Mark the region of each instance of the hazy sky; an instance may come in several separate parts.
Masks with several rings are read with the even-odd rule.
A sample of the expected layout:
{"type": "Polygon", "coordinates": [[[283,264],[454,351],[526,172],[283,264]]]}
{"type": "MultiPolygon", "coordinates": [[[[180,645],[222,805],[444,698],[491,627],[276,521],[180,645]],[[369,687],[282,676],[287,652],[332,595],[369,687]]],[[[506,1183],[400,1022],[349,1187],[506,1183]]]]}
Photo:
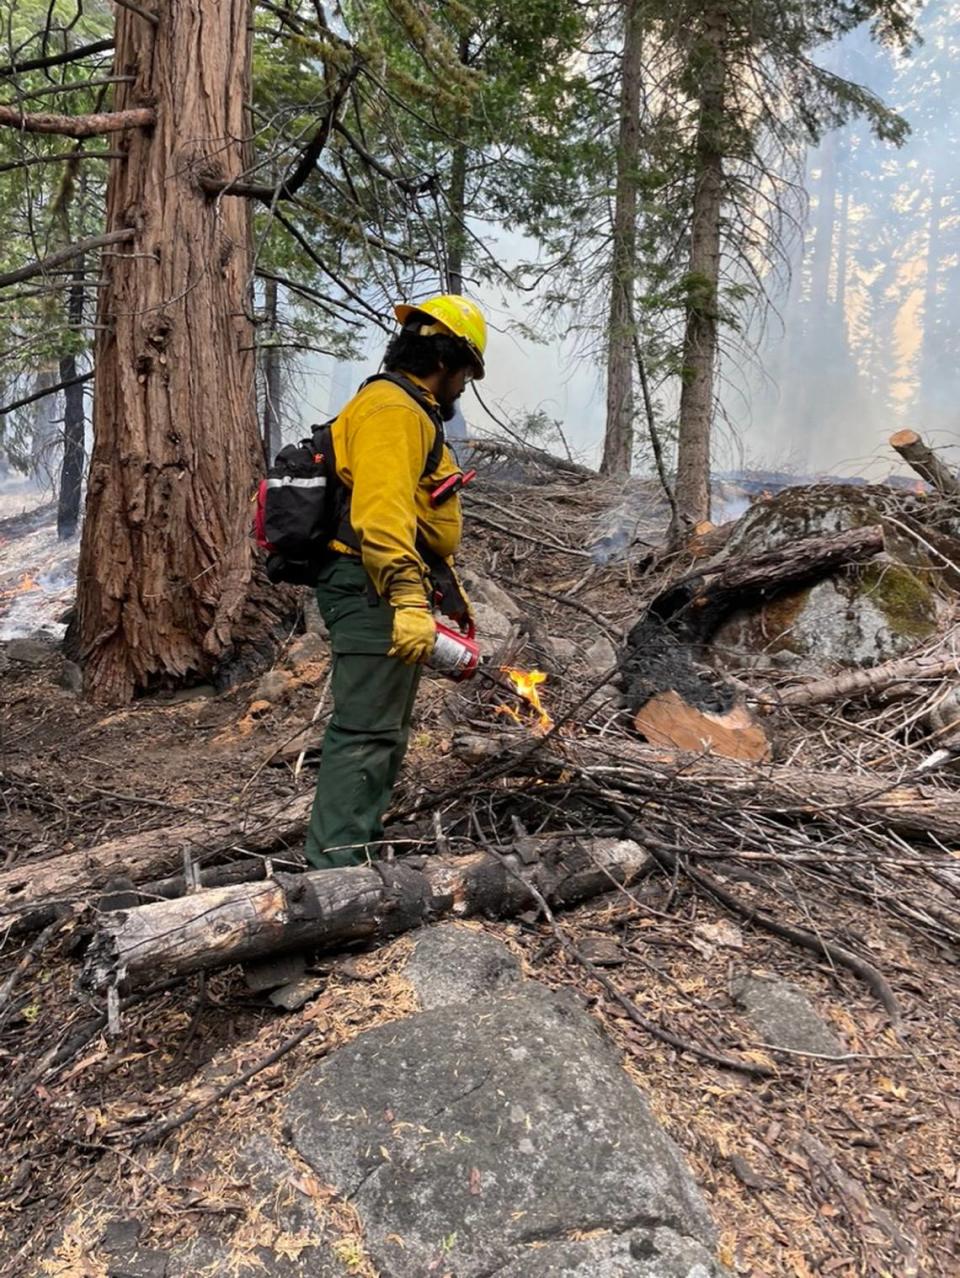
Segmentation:
{"type": "MultiPolygon", "coordinates": [[[[896,403],[866,412],[856,403],[841,412],[842,426],[803,420],[804,408],[788,385],[787,392],[726,367],[734,386],[723,393],[729,424],[718,423],[714,447],[715,471],[747,466],[807,473],[867,474],[878,479],[899,466],[885,443],[891,431],[909,423],[896,420],[896,403]]],[[[577,356],[570,341],[558,338],[540,345],[511,331],[511,320],[531,320],[519,301],[514,302],[490,288],[471,293],[486,308],[490,329],[487,356],[487,376],[479,390],[496,414],[516,424],[526,413],[541,410],[560,421],[569,446],[580,460],[593,465],[599,460],[605,416],[603,370],[592,360],[577,356]]],[[[331,360],[318,358],[307,381],[302,413],[305,422],[331,416],[364,377],[375,371],[384,341],[379,333],[371,339],[369,358],[356,364],[335,368],[331,360]]],[[[771,323],[762,361],[766,379],[787,364],[796,335],[771,323]]],[[[905,172],[922,167],[929,143],[923,121],[914,121],[914,132],[900,152],[889,151],[905,172]]],[[[499,430],[468,390],[463,405],[468,424],[482,434],[499,430]]],[[[532,246],[516,236],[503,235],[496,249],[506,263],[532,256],[532,246]]],[[[810,158],[810,169],[815,175],[819,161],[815,153],[810,158]]],[[[809,377],[815,382],[823,371],[810,367],[809,377]]],[[[938,443],[953,441],[934,430],[938,443]]],[[[547,446],[557,452],[561,445],[552,440],[547,446]]],[[[910,319],[905,308],[900,324],[910,319]]],[[[866,59],[866,71],[877,64],[866,59]]]]}

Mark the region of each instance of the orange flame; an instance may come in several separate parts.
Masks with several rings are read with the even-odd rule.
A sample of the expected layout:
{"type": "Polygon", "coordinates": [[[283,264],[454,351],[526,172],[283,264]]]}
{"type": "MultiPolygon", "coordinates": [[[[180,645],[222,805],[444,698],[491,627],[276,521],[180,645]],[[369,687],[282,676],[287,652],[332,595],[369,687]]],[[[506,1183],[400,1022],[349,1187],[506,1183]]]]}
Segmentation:
{"type": "Polygon", "coordinates": [[[925,495],[926,491],[926,485],[922,479],[917,479],[913,486],[913,492],[918,495],[925,495]]]}
{"type": "Polygon", "coordinates": [[[539,718],[539,726],[542,731],[547,731],[553,727],[553,721],[542,705],[538,689],[547,679],[547,675],[539,670],[525,671],[501,666],[501,671],[509,678],[518,692],[537,714],[539,718]]]}
{"type": "Polygon", "coordinates": [[[520,713],[514,707],[501,703],[494,707],[495,713],[504,715],[514,720],[517,724],[521,723],[520,713]]]}
{"type": "Polygon", "coordinates": [[[28,572],[23,574],[19,581],[14,589],[15,593],[30,591],[40,589],[40,583],[28,572]]]}

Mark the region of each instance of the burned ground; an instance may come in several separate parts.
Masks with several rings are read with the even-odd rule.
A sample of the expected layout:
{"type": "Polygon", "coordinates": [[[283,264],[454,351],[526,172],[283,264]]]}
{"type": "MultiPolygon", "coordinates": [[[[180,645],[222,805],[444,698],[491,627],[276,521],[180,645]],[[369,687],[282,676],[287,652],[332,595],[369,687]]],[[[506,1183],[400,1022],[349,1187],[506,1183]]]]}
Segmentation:
{"type": "MultiPolygon", "coordinates": [[[[532,726],[505,727],[495,690],[428,680],[390,834],[433,848],[510,847],[519,830],[623,834],[629,819],[660,849],[660,865],[639,884],[546,922],[534,905],[519,920],[474,924],[506,942],[530,978],[577,993],[622,1053],[623,1064],[691,1165],[719,1228],[719,1259],[742,1275],[956,1274],[960,1131],[956,845],[904,834],[848,805],[812,812],[804,794],[774,810],[755,792],[738,797],[707,781],[686,782],[683,759],[637,768],[628,751],[635,741],[617,689],[603,680],[610,651],[666,583],[698,566],[698,547],[673,560],[653,552],[662,511],[651,495],[629,553],[600,565],[587,548],[602,535],[614,495],[579,475],[500,487],[494,475],[469,501],[466,575],[481,573],[511,594],[528,620],[508,624],[503,654],[515,665],[550,669],[544,699],[559,727],[546,744],[566,760],[567,771],[532,774],[467,762],[454,746],[458,732],[535,743],[532,726]],[[742,995],[742,974],[786,980],[836,1037],[838,1052],[773,1042],[759,1030],[742,995]],[[771,933],[751,911],[822,939],[880,972],[898,1010],[896,1027],[871,986],[843,963],[771,933]],[[589,772],[577,747],[588,740],[610,750],[605,772],[589,772]],[[734,911],[709,885],[731,894],[742,909],[734,911]]],[[[177,1169],[199,1150],[234,1146],[253,1118],[268,1123],[289,1090],[320,1057],[373,1026],[408,1015],[417,998],[402,972],[408,937],[372,952],[317,957],[327,988],[303,1010],[285,1015],[248,989],[237,967],[145,987],[121,1000],[119,1035],[107,1034],[105,1006],[79,991],[75,976],[100,895],[38,932],[7,937],[0,953],[0,1072],[3,1076],[2,1272],[31,1274],[66,1219],[75,1223],[44,1261],[50,1274],[98,1273],[81,1226],[91,1204],[117,1184],[150,1218],[145,1244],[184,1244],[219,1221],[241,1222],[251,1251],[261,1243],[241,1174],[226,1167],[200,1185],[177,1169]],[[303,1029],[311,1036],[168,1136],[156,1155],[136,1137],[200,1098],[211,1077],[229,1080],[303,1029]]],[[[63,685],[63,655],[53,647],[9,660],[0,688],[4,868],[25,880],[53,859],[129,834],[217,819],[254,826],[266,804],[309,796],[313,774],[308,761],[295,776],[298,753],[322,734],[327,661],[323,646],[292,633],[269,684],[259,676],[220,695],[205,689],[104,714],[63,685]]],[[[902,687],[898,696],[821,704],[765,716],[776,762],[798,771],[877,778],[877,791],[918,784],[909,774],[930,749],[924,719],[956,677],[902,687]]],[[[370,1274],[360,1219],[327,1187],[313,1184],[349,1273],[370,1274]]],[[[738,694],[771,697],[793,683],[776,669],[738,676],[738,694]]],[[[923,780],[924,795],[954,801],[957,779],[947,770],[923,780]]],[[[298,845],[270,850],[276,868],[299,862],[298,845]]],[[[945,615],[931,645],[942,645],[952,621],[945,615]]]]}

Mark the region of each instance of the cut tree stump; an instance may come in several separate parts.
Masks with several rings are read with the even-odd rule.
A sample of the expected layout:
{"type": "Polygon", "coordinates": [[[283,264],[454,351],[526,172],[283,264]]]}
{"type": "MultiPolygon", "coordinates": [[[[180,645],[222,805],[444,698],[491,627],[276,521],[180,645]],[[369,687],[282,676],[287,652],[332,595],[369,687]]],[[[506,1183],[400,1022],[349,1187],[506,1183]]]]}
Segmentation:
{"type": "Polygon", "coordinates": [[[724,713],[713,713],[690,706],[674,689],[651,697],[637,713],[634,719],[634,727],[652,745],[671,745],[682,751],[702,752],[746,762],[762,762],[770,757],[770,744],[764,730],[745,706],[736,705],[724,713]]]}
{"type": "Polygon", "coordinates": [[[960,482],[950,469],[922,439],[916,432],[909,430],[902,430],[890,436],[889,443],[920,477],[941,494],[948,497],[960,496],[960,482]]]}
{"type": "Polygon", "coordinates": [[[567,835],[524,841],[523,854],[493,855],[485,851],[458,858],[412,858],[402,861],[289,875],[281,874],[263,882],[216,889],[101,916],[85,958],[80,981],[86,989],[102,990],[122,982],[132,985],[164,975],[184,974],[299,948],[336,948],[360,940],[382,940],[447,915],[509,917],[535,904],[528,882],[554,905],[569,906],[635,880],[652,865],[650,855],[635,842],[613,838],[579,841],[567,835]],[[531,845],[538,855],[531,861],[531,845]]]}

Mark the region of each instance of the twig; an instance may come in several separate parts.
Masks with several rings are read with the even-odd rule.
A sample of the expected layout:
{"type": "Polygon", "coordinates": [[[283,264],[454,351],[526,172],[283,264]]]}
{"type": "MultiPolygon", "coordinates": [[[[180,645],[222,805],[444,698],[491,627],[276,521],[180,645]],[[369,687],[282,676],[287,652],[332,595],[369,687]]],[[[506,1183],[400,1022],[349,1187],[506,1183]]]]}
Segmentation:
{"type": "MultiPolygon", "coordinates": [[[[218,1102],[258,1073],[272,1065],[295,1048],[319,1028],[316,1024],[308,1024],[270,1053],[253,1064],[205,1098],[188,1106],[179,1114],[171,1117],[139,1133],[130,1142],[127,1148],[135,1148],[161,1140],[190,1121],[204,1109],[218,1102]]],[[[115,1131],[109,1135],[119,1134],[115,1131]]]]}
{"type": "Polygon", "coordinates": [[[56,919],[40,932],[27,949],[13,970],[0,987],[0,1028],[5,1023],[9,1013],[7,1006],[14,990],[34,959],[45,949],[47,945],[65,926],[74,916],[70,915],[56,919]]]}
{"type": "Polygon", "coordinates": [[[782,1072],[772,1067],[715,1053],[660,1026],[644,1017],[632,1000],[620,991],[612,981],[577,947],[557,921],[549,904],[543,895],[528,879],[523,878],[498,849],[484,843],[484,849],[496,857],[510,874],[521,882],[536,902],[564,951],[583,967],[625,1011],[633,1022],[659,1040],[683,1052],[689,1052],[715,1065],[762,1077],[780,1077],[782,1072]]]}

